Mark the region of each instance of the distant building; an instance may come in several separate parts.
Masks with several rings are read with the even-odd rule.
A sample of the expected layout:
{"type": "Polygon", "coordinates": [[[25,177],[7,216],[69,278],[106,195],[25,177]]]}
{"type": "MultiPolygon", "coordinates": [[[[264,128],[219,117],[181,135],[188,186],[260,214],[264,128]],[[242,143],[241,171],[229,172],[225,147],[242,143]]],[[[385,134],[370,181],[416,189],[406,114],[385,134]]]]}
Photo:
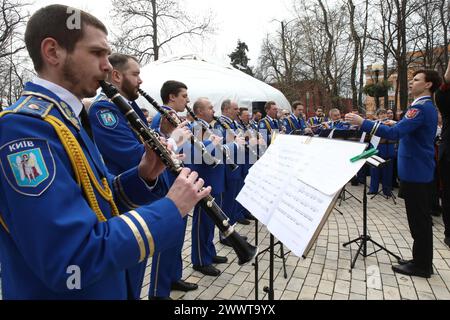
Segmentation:
{"type": "MultiPolygon", "coordinates": [[[[397,87],[397,81],[398,75],[396,65],[388,67],[388,82],[391,86],[388,92],[388,105],[384,105],[384,97],[379,97],[380,108],[388,109],[388,108],[392,109],[394,107],[397,87]]],[[[408,70],[408,80],[412,79],[413,72],[423,68],[431,59],[427,54],[422,51],[407,52],[407,60],[411,61],[408,70]]],[[[382,66],[368,65],[365,71],[365,75],[366,85],[374,83],[377,81],[383,81],[384,77],[382,66]]],[[[436,65],[435,69],[442,74],[445,72],[446,65],[442,62],[443,58],[442,47],[438,47],[433,50],[435,65],[436,65]]],[[[375,114],[376,108],[375,97],[366,96],[365,103],[367,114],[375,114]]],[[[403,110],[408,106],[400,106],[399,96],[397,93],[397,108],[403,110]]],[[[447,48],[448,52],[450,52],[450,44],[447,48]]]]}

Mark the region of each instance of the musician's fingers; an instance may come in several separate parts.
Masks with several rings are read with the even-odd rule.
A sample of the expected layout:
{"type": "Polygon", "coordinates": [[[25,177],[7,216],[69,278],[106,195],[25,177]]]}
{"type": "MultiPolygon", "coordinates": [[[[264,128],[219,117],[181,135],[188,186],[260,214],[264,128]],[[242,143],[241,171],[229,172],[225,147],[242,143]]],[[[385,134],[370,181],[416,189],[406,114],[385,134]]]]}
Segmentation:
{"type": "Polygon", "coordinates": [[[187,179],[191,172],[192,171],[188,168],[183,168],[180,172],[178,176],[183,178],[187,179]]]}
{"type": "Polygon", "coordinates": [[[188,180],[188,182],[192,183],[196,183],[194,182],[196,181],[198,177],[198,173],[196,171],[192,171],[187,178],[188,180]]]}

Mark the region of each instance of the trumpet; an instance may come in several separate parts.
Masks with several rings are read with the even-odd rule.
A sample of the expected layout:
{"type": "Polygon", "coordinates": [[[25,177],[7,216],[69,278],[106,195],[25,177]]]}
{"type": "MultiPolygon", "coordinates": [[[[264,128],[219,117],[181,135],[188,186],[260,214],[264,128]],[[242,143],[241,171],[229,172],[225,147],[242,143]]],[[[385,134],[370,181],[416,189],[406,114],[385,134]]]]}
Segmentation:
{"type": "MultiPolygon", "coordinates": [[[[156,153],[167,167],[170,172],[177,176],[183,167],[183,162],[174,158],[173,152],[168,150],[160,141],[158,133],[148,127],[120,94],[114,86],[102,80],[99,83],[107,97],[115,104],[127,119],[131,127],[136,133],[142,141],[156,153]]],[[[229,219],[221,209],[212,196],[208,196],[200,200],[199,204],[212,220],[225,237],[229,240],[238,258],[238,264],[241,265],[250,262],[257,254],[258,248],[251,245],[246,241],[235,231],[234,226],[229,224],[229,219]]]]}
{"type": "MultiPolygon", "coordinates": [[[[174,116],[161,106],[149,95],[141,89],[138,89],[138,91],[161,115],[161,116],[168,120],[173,127],[177,127],[181,122],[179,118],[174,116]]],[[[221,161],[210,154],[207,150],[204,144],[200,141],[193,135],[191,137],[191,143],[197,151],[201,152],[202,155],[205,162],[212,165],[216,167],[221,161]]]]}
{"type": "MultiPolygon", "coordinates": [[[[226,160],[226,162],[230,167],[232,171],[234,171],[239,168],[239,166],[233,162],[233,161],[230,156],[229,150],[222,145],[220,144],[217,146],[222,154],[226,160]]],[[[198,123],[202,126],[209,135],[213,134],[213,133],[209,127],[202,121],[200,121],[200,120],[190,107],[186,105],[185,107],[190,116],[198,123]]]]}

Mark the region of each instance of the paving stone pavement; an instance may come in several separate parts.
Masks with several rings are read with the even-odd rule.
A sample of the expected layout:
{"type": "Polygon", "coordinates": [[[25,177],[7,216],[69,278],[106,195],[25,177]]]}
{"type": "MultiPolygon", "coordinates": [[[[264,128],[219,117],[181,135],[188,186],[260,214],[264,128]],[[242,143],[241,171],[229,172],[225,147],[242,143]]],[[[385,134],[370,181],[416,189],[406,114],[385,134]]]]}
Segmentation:
{"type": "MultiPolygon", "coordinates": [[[[450,300],[450,250],[443,242],[444,228],[441,217],[433,217],[434,251],[434,273],[430,279],[426,279],[395,274],[390,267],[397,260],[384,251],[379,251],[368,257],[358,256],[354,269],[350,270],[350,264],[356,252],[357,244],[343,247],[343,243],[358,237],[362,232],[362,205],[353,198],[349,198],[336,207],[343,215],[334,209],[313,247],[305,259],[297,257],[290,253],[286,258],[287,279],[283,275],[282,259],[275,258],[274,277],[274,289],[275,299],[290,300],[431,300],[450,300]]],[[[218,255],[227,256],[230,263],[216,265],[223,273],[217,277],[210,277],[193,270],[190,259],[191,243],[191,219],[189,219],[182,255],[184,262],[183,279],[199,284],[199,289],[190,292],[172,291],[171,298],[182,300],[225,300],[255,300],[255,278],[254,267],[250,264],[239,266],[235,254],[232,249],[219,243],[217,229],[215,240],[218,255]]],[[[367,223],[369,235],[377,242],[406,259],[411,258],[412,239],[409,230],[403,201],[398,198],[395,206],[392,200],[378,196],[373,199],[368,198],[368,219],[367,223]]],[[[269,253],[259,256],[259,299],[267,299],[267,295],[262,288],[268,285],[269,273],[269,253]]],[[[242,235],[248,236],[250,244],[255,242],[255,221],[248,226],[237,225],[236,229],[242,235]]],[[[260,222],[258,234],[260,251],[268,247],[270,238],[266,228],[260,222]]],[[[149,259],[141,295],[141,299],[147,299],[151,266],[151,259],[149,259]]],[[[347,189],[358,198],[362,198],[363,187],[347,185],[347,189]]],[[[368,243],[368,253],[374,252],[374,244],[368,243]]]]}
{"type": "MultiPolygon", "coordinates": [[[[347,200],[336,206],[343,215],[334,209],[313,247],[305,259],[296,257],[291,252],[286,258],[287,279],[284,278],[281,258],[275,258],[274,277],[274,287],[275,299],[290,300],[427,300],[450,299],[450,249],[443,243],[444,229],[441,217],[433,217],[434,249],[434,273],[430,279],[400,275],[393,272],[391,267],[397,260],[383,250],[365,258],[360,255],[357,259],[354,269],[350,270],[350,265],[356,252],[357,244],[343,247],[343,243],[356,238],[362,233],[362,206],[356,199],[347,196],[347,200]]],[[[206,299],[223,300],[221,299],[255,300],[255,278],[254,267],[250,264],[238,266],[236,256],[232,249],[219,243],[217,227],[215,241],[218,255],[228,256],[230,263],[216,265],[223,273],[217,277],[206,276],[192,269],[190,258],[191,234],[191,225],[189,220],[182,255],[184,264],[183,279],[199,284],[199,289],[191,292],[172,291],[171,298],[181,300],[206,299]]],[[[403,199],[397,199],[397,203],[378,195],[373,200],[368,196],[368,215],[367,226],[369,235],[377,242],[396,254],[406,259],[411,259],[412,238],[409,231],[403,199]]],[[[262,288],[268,285],[269,273],[269,253],[259,256],[259,286],[258,295],[259,299],[267,299],[267,295],[262,288]]],[[[254,244],[255,232],[255,221],[248,226],[237,224],[239,234],[247,236],[250,243],[254,244]]],[[[258,239],[260,251],[269,246],[270,237],[266,228],[259,223],[258,239]]],[[[149,261],[141,296],[142,299],[147,299],[151,262],[149,261]]],[[[354,195],[362,200],[363,185],[351,187],[349,183],[346,188],[354,195]]],[[[373,252],[375,248],[371,242],[367,244],[367,253],[373,252]]],[[[398,188],[393,193],[397,194],[398,188]]]]}

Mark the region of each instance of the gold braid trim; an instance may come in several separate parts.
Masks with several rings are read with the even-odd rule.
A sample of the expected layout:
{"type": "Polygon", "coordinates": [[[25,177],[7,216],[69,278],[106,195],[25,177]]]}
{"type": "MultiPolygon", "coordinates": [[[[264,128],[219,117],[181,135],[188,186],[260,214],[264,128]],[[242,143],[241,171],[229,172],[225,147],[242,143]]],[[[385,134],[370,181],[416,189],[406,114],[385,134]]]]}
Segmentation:
{"type": "Polygon", "coordinates": [[[10,232],[8,228],[1,215],[0,213],[0,223],[7,232],[7,233],[11,233],[10,232]]]}
{"type": "Polygon", "coordinates": [[[75,174],[76,181],[81,187],[90,206],[95,213],[99,221],[105,221],[107,220],[101,211],[93,189],[92,184],[100,195],[103,198],[110,204],[113,216],[118,216],[119,212],[115,203],[106,178],[101,179],[103,186],[100,185],[91,168],[78,141],[66,125],[59,119],[53,116],[47,116],[44,120],[52,125],[61,141],[70,160],[75,174]]]}

